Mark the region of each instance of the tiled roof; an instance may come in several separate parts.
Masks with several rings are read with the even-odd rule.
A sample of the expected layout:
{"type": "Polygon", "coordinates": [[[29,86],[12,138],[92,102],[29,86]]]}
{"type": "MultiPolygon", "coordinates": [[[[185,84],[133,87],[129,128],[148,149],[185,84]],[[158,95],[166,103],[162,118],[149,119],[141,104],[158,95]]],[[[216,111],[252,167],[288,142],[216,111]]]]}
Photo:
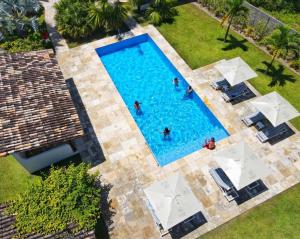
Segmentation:
{"type": "Polygon", "coordinates": [[[0,238],[3,239],[21,238],[32,239],[65,239],[69,238],[76,239],[94,239],[96,238],[95,233],[93,230],[87,231],[89,230],[83,230],[85,229],[75,232],[72,231],[76,231],[76,225],[74,224],[70,224],[66,230],[57,232],[57,233],[52,234],[48,235],[42,235],[34,233],[28,235],[24,235],[20,236],[17,231],[15,223],[15,216],[13,215],[8,215],[5,211],[8,205],[4,204],[0,204],[0,238]]]}
{"type": "Polygon", "coordinates": [[[22,151],[67,141],[83,135],[83,133],[77,113],[57,62],[51,49],[33,52],[9,54],[0,54],[0,154],[10,153],[18,151],[22,151]]]}

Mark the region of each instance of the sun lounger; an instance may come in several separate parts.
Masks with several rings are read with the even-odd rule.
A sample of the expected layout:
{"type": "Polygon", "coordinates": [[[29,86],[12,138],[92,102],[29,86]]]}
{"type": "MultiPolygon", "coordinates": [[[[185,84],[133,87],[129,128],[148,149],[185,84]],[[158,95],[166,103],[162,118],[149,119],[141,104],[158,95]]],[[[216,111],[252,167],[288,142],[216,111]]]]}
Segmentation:
{"type": "Polygon", "coordinates": [[[286,133],[288,130],[287,126],[284,124],[282,124],[276,127],[269,127],[257,133],[257,138],[263,143],[264,143],[270,140],[280,136],[286,133]]]}
{"type": "Polygon", "coordinates": [[[228,201],[232,201],[233,200],[239,196],[238,194],[234,188],[233,184],[230,181],[224,172],[221,168],[213,168],[209,170],[209,171],[214,180],[221,190],[228,201]]]}
{"type": "Polygon", "coordinates": [[[251,126],[262,120],[264,117],[264,116],[261,112],[257,111],[257,112],[251,114],[243,118],[242,119],[242,120],[246,126],[250,127],[251,126]]]}
{"type": "Polygon", "coordinates": [[[244,85],[240,85],[226,92],[222,93],[222,97],[226,102],[230,102],[244,96],[246,96],[252,92],[244,85]]]}
{"type": "Polygon", "coordinates": [[[220,90],[225,87],[226,88],[228,88],[229,85],[227,81],[223,78],[217,80],[215,80],[210,83],[211,87],[216,90],[220,90]]]}

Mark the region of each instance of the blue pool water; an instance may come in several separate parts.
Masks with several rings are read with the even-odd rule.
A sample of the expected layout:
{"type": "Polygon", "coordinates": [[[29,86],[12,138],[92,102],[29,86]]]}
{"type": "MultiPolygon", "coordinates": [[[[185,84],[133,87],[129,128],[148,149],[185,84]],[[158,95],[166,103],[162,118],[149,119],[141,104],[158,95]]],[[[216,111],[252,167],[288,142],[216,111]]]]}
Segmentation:
{"type": "Polygon", "coordinates": [[[103,47],[96,49],[97,52],[133,117],[140,129],[160,166],[163,166],[195,151],[200,149],[203,143],[206,138],[214,137],[218,141],[228,136],[228,134],[221,124],[194,92],[190,98],[184,98],[185,90],[188,86],[186,81],[148,35],[144,34],[136,37],[103,47]],[[135,100],[141,101],[142,114],[136,114],[134,107],[135,100]],[[169,139],[165,139],[161,133],[165,127],[171,128],[171,134],[169,139]],[[179,88],[176,90],[172,82],[175,77],[179,77],[180,83],[179,88]]]}

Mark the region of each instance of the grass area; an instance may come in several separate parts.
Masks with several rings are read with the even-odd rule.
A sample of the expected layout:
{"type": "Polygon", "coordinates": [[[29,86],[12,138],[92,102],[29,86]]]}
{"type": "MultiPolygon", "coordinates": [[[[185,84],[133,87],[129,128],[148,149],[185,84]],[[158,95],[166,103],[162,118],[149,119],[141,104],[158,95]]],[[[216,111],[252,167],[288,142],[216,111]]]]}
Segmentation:
{"type": "MultiPolygon", "coordinates": [[[[176,50],[192,69],[204,66],[222,59],[229,59],[238,56],[242,57],[257,73],[259,76],[249,82],[260,92],[264,94],[275,90],[284,97],[300,111],[300,77],[291,71],[275,63],[269,74],[265,74],[267,65],[271,61],[271,57],[262,51],[254,45],[234,32],[231,33],[228,43],[224,44],[223,39],[226,29],[221,27],[217,21],[202,11],[191,4],[187,4],[176,7],[179,14],[175,17],[175,21],[171,24],[164,24],[157,28],[161,33],[176,50]]],[[[300,131],[300,116],[292,121],[293,125],[300,131]]]]}
{"type": "MultiPolygon", "coordinates": [[[[6,201],[13,200],[16,196],[27,188],[29,184],[33,182],[34,180],[38,180],[39,177],[43,175],[47,175],[48,171],[49,171],[50,167],[44,169],[40,171],[33,174],[28,173],[18,162],[12,155],[5,157],[0,157],[0,204],[6,201]]],[[[61,167],[69,165],[71,163],[77,165],[82,162],[79,154],[74,156],[59,162],[55,164],[55,167],[61,167]]]]}
{"type": "Polygon", "coordinates": [[[30,183],[34,181],[38,176],[33,175],[27,172],[17,161],[13,156],[10,156],[6,157],[0,157],[0,203],[2,203],[6,201],[14,199],[18,193],[20,193],[26,189],[30,183]]]}
{"type": "Polygon", "coordinates": [[[300,234],[300,229],[299,225],[300,219],[300,184],[275,197],[233,220],[202,236],[201,239],[241,239],[239,238],[248,239],[256,238],[265,239],[273,238],[271,239],[298,239],[300,234]]]}

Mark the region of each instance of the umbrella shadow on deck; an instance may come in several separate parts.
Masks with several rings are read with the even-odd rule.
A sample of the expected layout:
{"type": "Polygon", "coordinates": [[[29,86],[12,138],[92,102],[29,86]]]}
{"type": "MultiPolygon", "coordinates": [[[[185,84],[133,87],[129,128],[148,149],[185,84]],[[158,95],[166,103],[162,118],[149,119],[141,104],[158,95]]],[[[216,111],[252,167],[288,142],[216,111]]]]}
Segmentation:
{"type": "Polygon", "coordinates": [[[182,222],[174,226],[170,231],[170,235],[173,239],[177,239],[181,238],[195,230],[206,223],[207,223],[207,221],[203,214],[200,212],[196,213],[196,214],[182,222]]]}

